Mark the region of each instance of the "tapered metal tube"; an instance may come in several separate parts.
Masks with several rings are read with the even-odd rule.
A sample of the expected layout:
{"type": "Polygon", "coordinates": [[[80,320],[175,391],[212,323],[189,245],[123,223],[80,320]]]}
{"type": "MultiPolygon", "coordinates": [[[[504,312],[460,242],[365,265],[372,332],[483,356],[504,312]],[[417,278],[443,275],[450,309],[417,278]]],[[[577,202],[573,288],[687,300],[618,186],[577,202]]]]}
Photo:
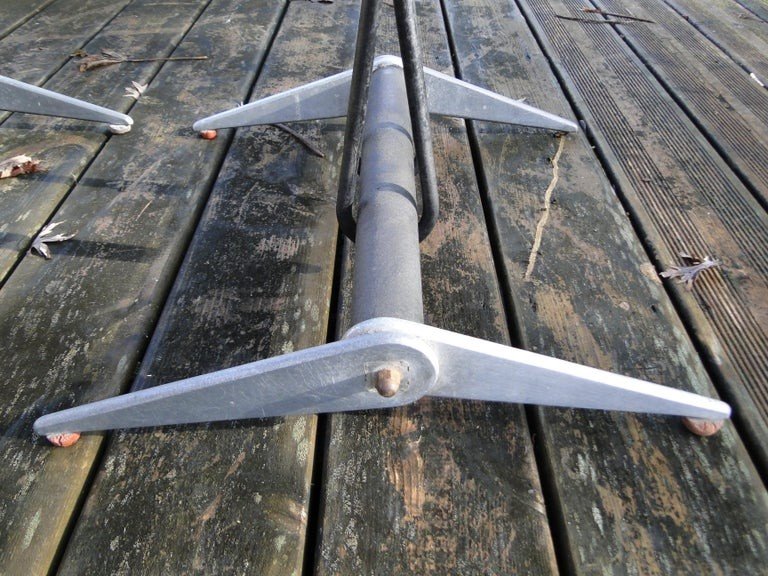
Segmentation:
{"type": "Polygon", "coordinates": [[[402,68],[384,65],[374,71],[369,97],[360,172],[360,192],[355,250],[353,306],[353,322],[358,323],[375,317],[389,317],[421,322],[423,318],[416,191],[414,171],[414,148],[408,104],[402,68]]]}

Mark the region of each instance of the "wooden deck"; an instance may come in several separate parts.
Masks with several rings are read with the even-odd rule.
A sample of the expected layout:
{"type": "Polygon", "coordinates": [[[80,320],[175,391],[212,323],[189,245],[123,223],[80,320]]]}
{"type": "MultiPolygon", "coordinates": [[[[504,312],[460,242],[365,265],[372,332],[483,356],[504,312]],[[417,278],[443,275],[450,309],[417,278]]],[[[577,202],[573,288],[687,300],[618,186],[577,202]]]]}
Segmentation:
{"type": "MultiPolygon", "coordinates": [[[[734,406],[735,417],[713,438],[694,437],[674,418],[430,399],[393,411],[247,421],[86,435],[73,448],[53,448],[32,433],[33,419],[58,409],[334,340],[346,329],[353,246],[341,239],[335,218],[336,185],[342,149],[343,119],[294,126],[326,154],[321,159],[275,126],[220,131],[217,140],[200,140],[190,127],[199,118],[351,67],[359,3],[353,0],[177,0],[0,0],[0,74],[130,113],[136,123],[129,135],[111,136],[104,125],[0,112],[0,160],[23,152],[41,161],[44,171],[0,181],[0,340],[3,346],[0,394],[0,574],[497,574],[765,574],[768,566],[768,130],[768,92],[749,73],[768,83],[768,5],[758,0],[520,0],[421,0],[420,26],[427,65],[581,122],[582,132],[561,139],[530,129],[438,118],[432,124],[442,211],[438,225],[421,247],[427,324],[725,399],[734,406]],[[125,63],[81,73],[71,53],[106,48],[137,57],[208,56],[208,61],[125,63]],[[680,262],[679,252],[715,257],[723,264],[702,274],[691,292],[658,273],[680,262]],[[75,238],[52,246],[51,260],[28,253],[33,239],[52,220],[75,238]],[[558,18],[605,20],[581,9],[588,6],[654,21],[608,24],[558,18]],[[131,80],[149,86],[138,102],[123,95],[131,80]],[[539,250],[531,250],[543,215],[539,250]]],[[[386,6],[378,52],[397,52],[393,16],[386,6]]]]}

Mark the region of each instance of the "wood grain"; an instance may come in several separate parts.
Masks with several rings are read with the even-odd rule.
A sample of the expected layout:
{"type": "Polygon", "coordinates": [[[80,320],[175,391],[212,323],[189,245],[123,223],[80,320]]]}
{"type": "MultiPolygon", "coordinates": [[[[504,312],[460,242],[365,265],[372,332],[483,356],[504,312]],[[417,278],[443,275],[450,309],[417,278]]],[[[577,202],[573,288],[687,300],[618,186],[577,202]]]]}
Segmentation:
{"type": "MultiPolygon", "coordinates": [[[[0,482],[0,565],[9,574],[46,574],[55,562],[69,526],[77,511],[102,442],[101,435],[87,435],[74,447],[62,450],[52,448],[31,433],[34,418],[56,409],[119,393],[128,386],[188,242],[226,146],[226,137],[212,143],[198,139],[188,127],[208,109],[207,97],[220,104],[231,95],[244,63],[239,45],[234,59],[232,43],[221,42],[222,53],[204,36],[181,46],[178,51],[208,49],[224,57],[217,65],[176,63],[164,66],[134,110],[136,123],[129,135],[109,140],[53,217],[79,233],[73,240],[53,247],[53,260],[47,261],[35,256],[24,257],[0,292],[0,340],[4,343],[0,417],[2,432],[0,482]]],[[[144,39],[147,45],[174,44],[188,31],[204,3],[161,6],[147,2],[132,5],[133,11],[122,14],[146,25],[138,32],[123,22],[121,28],[109,31],[112,46],[117,39],[144,39]]],[[[53,142],[67,140],[67,128],[55,124],[34,133],[53,142]]]]}
{"type": "Polygon", "coordinates": [[[739,3],[722,0],[711,1],[693,0],[668,0],[667,4],[704,36],[708,38],[744,69],[744,73],[755,72],[761,78],[768,77],[768,63],[763,56],[768,50],[768,7],[763,3],[763,16],[748,10],[749,6],[746,2],[739,3]]]}
{"type": "MultiPolygon", "coordinates": [[[[325,343],[337,239],[335,215],[335,183],[344,132],[338,121],[295,126],[327,153],[323,159],[310,155],[296,140],[271,126],[242,129],[236,134],[139,373],[136,388],[147,387],[325,343]]],[[[113,438],[63,559],[59,574],[120,574],[135,570],[149,574],[299,574],[303,567],[316,430],[316,417],[297,417],[122,432],[113,438]]],[[[349,59],[356,7],[350,2],[330,5],[291,2],[257,81],[254,99],[335,72],[342,61],[349,59]]],[[[254,30],[275,25],[279,5],[228,0],[211,4],[185,40],[219,45],[216,64],[241,62],[245,48],[263,50],[274,31],[270,28],[257,35],[254,30]]],[[[210,114],[248,96],[242,88],[227,101],[202,102],[210,114]]],[[[241,71],[246,86],[256,78],[257,58],[241,71]]],[[[199,81],[208,89],[215,78],[199,81]]],[[[196,161],[187,151],[187,162],[196,161]]]]}
{"type": "MultiPolygon", "coordinates": [[[[544,193],[553,176],[550,161],[559,146],[553,138],[523,130],[476,123],[476,134],[510,297],[515,301],[515,315],[521,340],[530,350],[714,396],[706,373],[685,330],[583,133],[568,136],[559,161],[559,179],[535,272],[526,280],[527,254],[538,221],[544,193]]],[[[547,504],[557,511],[554,529],[563,566],[573,574],[749,573],[762,570],[768,550],[760,535],[768,518],[768,504],[762,483],[733,427],[708,441],[690,436],[675,419],[588,411],[536,409],[542,470],[549,487],[547,504]]],[[[467,81],[486,81],[491,88],[553,111],[561,105],[552,77],[540,63],[543,58],[519,11],[483,0],[447,3],[462,70],[467,81]],[[471,39],[486,38],[480,47],[471,39]]]]}
{"type": "Polygon", "coordinates": [[[2,21],[0,21],[0,39],[11,33],[25,22],[32,18],[56,0],[31,0],[28,2],[20,3],[13,0],[5,0],[0,5],[0,11],[3,16],[2,21]]]}
{"type": "Polygon", "coordinates": [[[768,293],[768,215],[694,125],[615,32],[599,27],[568,23],[553,17],[553,13],[577,13],[580,9],[574,2],[530,1],[525,10],[549,51],[613,176],[624,203],[660,271],[680,262],[679,252],[718,258],[723,265],[700,278],[693,292],[672,280],[666,285],[686,319],[687,325],[726,399],[735,405],[738,420],[762,473],[768,469],[768,293]]]}
{"type": "MultiPolygon", "coordinates": [[[[1,181],[3,193],[0,197],[0,214],[4,215],[5,226],[0,233],[0,279],[4,279],[30,247],[32,241],[52,215],[110,136],[105,124],[17,114],[2,124],[3,137],[0,143],[0,157],[10,157],[23,153],[40,160],[45,170],[32,176],[1,181]]],[[[152,0],[140,0],[132,3],[84,46],[88,53],[98,53],[103,46],[127,54],[141,52],[160,56],[170,54],[188,27],[205,4],[202,0],[190,0],[159,5],[152,0]]],[[[87,74],[80,73],[74,65],[64,67],[45,84],[45,88],[123,112],[129,112],[134,100],[125,97],[125,87],[134,81],[147,85],[161,67],[160,62],[103,68],[87,74]]],[[[200,63],[186,64],[193,70],[203,69],[200,63]]],[[[8,47],[13,53],[14,43],[8,47]]]]}
{"type": "MultiPolygon", "coordinates": [[[[762,89],[740,65],[664,2],[659,0],[634,9],[636,15],[653,20],[658,24],[641,26],[627,26],[623,33],[623,39],[655,74],[680,106],[696,119],[699,127],[764,207],[768,207],[768,163],[764,162],[768,154],[768,89],[762,89]]],[[[620,10],[621,6],[613,0],[603,0],[599,6],[610,11],[620,10]]],[[[768,33],[764,33],[763,47],[768,49],[768,33]]]]}
{"type": "MultiPolygon", "coordinates": [[[[549,574],[557,570],[529,434],[522,407],[427,399],[401,409],[332,416],[324,477],[322,530],[316,569],[321,574],[512,574],[516,573],[549,574]]],[[[437,226],[421,246],[426,323],[503,343],[509,342],[463,121],[442,118],[431,123],[442,210],[437,226]]],[[[425,65],[451,74],[451,64],[442,17],[437,3],[421,2],[418,10],[425,65]]],[[[392,12],[385,9],[378,50],[379,54],[397,52],[392,12]]],[[[344,273],[347,297],[351,274],[344,273]]],[[[348,325],[345,306],[341,326],[348,325]]]]}

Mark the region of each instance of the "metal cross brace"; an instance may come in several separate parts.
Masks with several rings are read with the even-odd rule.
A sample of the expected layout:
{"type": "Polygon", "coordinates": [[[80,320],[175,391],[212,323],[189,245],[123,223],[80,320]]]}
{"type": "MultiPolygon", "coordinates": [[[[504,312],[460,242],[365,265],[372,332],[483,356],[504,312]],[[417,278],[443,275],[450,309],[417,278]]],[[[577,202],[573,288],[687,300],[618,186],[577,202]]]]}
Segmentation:
{"type": "MultiPolygon", "coordinates": [[[[361,164],[353,302],[354,327],[340,341],[123,395],[41,417],[34,426],[38,434],[51,435],[70,432],[396,407],[429,396],[680,415],[708,419],[723,419],[730,415],[729,405],[717,400],[424,325],[423,317],[412,137],[401,60],[386,55],[375,60],[361,164]]],[[[349,71],[198,121],[195,130],[324,118],[342,115],[347,104],[351,75],[349,71]]],[[[571,122],[425,68],[428,106],[431,112],[571,131],[577,127],[571,122]]]]}
{"type": "Polygon", "coordinates": [[[114,125],[131,126],[134,122],[130,116],[99,106],[25,83],[0,75],[0,110],[76,119],[108,123],[114,125]]]}

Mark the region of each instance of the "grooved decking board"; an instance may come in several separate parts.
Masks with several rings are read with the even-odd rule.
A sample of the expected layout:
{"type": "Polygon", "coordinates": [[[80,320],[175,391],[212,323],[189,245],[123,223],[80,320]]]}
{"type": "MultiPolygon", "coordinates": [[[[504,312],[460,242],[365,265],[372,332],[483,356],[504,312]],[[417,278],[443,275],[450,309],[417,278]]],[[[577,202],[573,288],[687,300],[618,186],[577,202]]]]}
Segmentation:
{"type": "Polygon", "coordinates": [[[540,37],[594,139],[650,251],[660,269],[679,264],[678,252],[718,258],[723,265],[702,275],[690,293],[674,280],[668,284],[684,315],[689,328],[718,380],[721,391],[733,405],[760,469],[768,470],[768,245],[768,219],[765,212],[665,92],[610,27],[560,20],[554,14],[582,14],[580,3],[533,0],[521,6],[540,37]]]}
{"type": "MultiPolygon", "coordinates": [[[[327,153],[324,159],[311,156],[296,140],[272,127],[244,128],[237,132],[142,366],[137,385],[142,388],[325,343],[337,236],[335,213],[335,181],[342,147],[343,123],[334,121],[296,127],[327,153]]],[[[59,574],[119,574],[131,570],[145,574],[299,574],[302,567],[316,427],[315,417],[258,420],[122,432],[113,438],[64,558],[59,574]]],[[[317,3],[291,2],[255,88],[257,98],[336,72],[351,57],[357,8],[354,2],[317,3]]],[[[225,41],[224,32],[243,41],[225,56],[234,63],[259,44],[256,27],[267,20],[270,4],[239,1],[222,2],[206,11],[198,25],[200,41],[225,41]],[[225,14],[234,15],[224,27],[225,14]]],[[[246,98],[246,93],[229,89],[225,98],[204,101],[211,114],[246,98]]],[[[256,69],[250,65],[241,75],[253,79],[256,69]]]]}
{"type": "MultiPolygon", "coordinates": [[[[521,406],[426,399],[400,409],[331,416],[323,483],[321,539],[316,560],[318,574],[554,574],[557,570],[526,420],[521,406]]],[[[508,338],[463,121],[443,118],[432,123],[441,205],[440,220],[432,233],[421,245],[426,323],[467,334],[506,343],[508,338]]],[[[439,3],[419,2],[420,26],[425,65],[450,74],[452,69],[439,3]]],[[[397,51],[391,10],[385,7],[378,53],[397,51]]],[[[346,273],[344,299],[348,303],[350,276],[346,273]]],[[[344,306],[345,318],[350,306],[344,306]]]]}
{"type": "Polygon", "coordinates": [[[734,2],[744,8],[748,15],[752,15],[755,16],[764,22],[768,22],[768,7],[764,0],[734,0],[734,2]]]}
{"type": "MultiPolygon", "coordinates": [[[[32,175],[0,181],[0,211],[4,225],[0,235],[0,279],[4,279],[30,246],[32,241],[81,176],[83,171],[109,138],[106,124],[53,118],[17,113],[3,123],[0,144],[0,159],[24,153],[40,161],[45,170],[32,175]]],[[[140,0],[131,3],[84,47],[88,53],[98,53],[102,47],[108,47],[121,53],[160,56],[168,56],[206,2],[202,0],[191,0],[164,4],[149,0],[140,0]]],[[[45,88],[123,112],[129,112],[134,100],[125,96],[125,87],[135,81],[144,84],[150,83],[162,63],[155,62],[140,64],[120,64],[81,74],[74,63],[63,68],[44,84],[45,88]]],[[[200,63],[186,63],[192,70],[200,63]]]]}
{"type": "MultiPolygon", "coordinates": [[[[721,48],[735,61],[745,68],[747,72],[754,72],[764,81],[768,74],[768,62],[764,56],[768,51],[768,21],[762,20],[733,0],[664,0],[667,4],[721,48]]],[[[755,83],[752,89],[760,89],[759,85],[755,83]]]]}
{"type": "MultiPolygon", "coordinates": [[[[0,389],[0,461],[0,565],[8,574],[45,574],[52,566],[103,442],[101,435],[87,435],[71,449],[54,449],[32,433],[32,421],[43,413],[116,394],[128,386],[184,252],[226,146],[226,137],[211,142],[196,138],[189,126],[213,106],[224,106],[233,93],[244,93],[248,85],[239,80],[259,53],[259,43],[269,38],[268,22],[278,8],[267,8],[264,23],[251,25],[252,55],[243,55],[241,39],[227,35],[226,14],[213,24],[208,34],[193,31],[176,53],[192,54],[207,50],[212,61],[190,65],[184,62],[165,64],[134,109],[136,122],[131,133],[109,141],[54,216],[79,233],[73,240],[52,247],[53,259],[49,261],[27,255],[0,291],[0,339],[3,343],[3,377],[0,389]]],[[[142,22],[141,30],[124,26],[122,34],[154,44],[153,34],[165,39],[171,30],[160,31],[156,25],[170,22],[162,6],[141,4],[151,11],[134,13],[135,22],[142,22]]],[[[186,17],[173,19],[178,38],[195,20],[200,5],[186,3],[172,8],[186,17]]],[[[52,142],[63,137],[58,125],[44,128],[52,142]]]]}
{"type": "MultiPolygon", "coordinates": [[[[28,84],[41,85],[70,60],[71,54],[85,45],[111,20],[127,5],[128,1],[116,2],[112,0],[84,0],[78,4],[78,10],[72,10],[72,4],[66,0],[57,0],[39,14],[32,18],[0,41],[0,74],[28,84]]],[[[0,111],[0,122],[8,117],[10,112],[0,111]]]]}
{"type": "MultiPolygon", "coordinates": [[[[482,169],[489,191],[507,282],[512,296],[521,339],[531,350],[708,395],[715,394],[684,328],[583,134],[567,136],[558,163],[558,178],[536,263],[529,280],[525,277],[537,224],[541,216],[542,197],[554,175],[547,157],[554,158],[559,142],[528,131],[479,123],[476,127],[482,169]]],[[[675,418],[571,410],[536,410],[545,461],[542,472],[552,485],[552,501],[547,501],[557,512],[558,549],[570,574],[744,574],[762,571],[768,560],[768,548],[764,536],[768,520],[768,500],[757,472],[749,466],[745,449],[731,425],[708,441],[690,435],[675,418]]],[[[562,107],[543,57],[517,8],[487,0],[450,0],[446,3],[463,78],[556,112],[562,107]]]]}
{"type": "MultiPolygon", "coordinates": [[[[632,9],[635,16],[653,20],[656,24],[623,26],[621,32],[626,40],[660,78],[680,103],[693,116],[735,169],[739,172],[764,206],[768,205],[768,89],[761,88],[743,69],[695,28],[660,0],[632,9]]],[[[623,11],[623,3],[612,0],[603,0],[597,3],[602,9],[614,12],[623,11]]]]}
{"type": "Polygon", "coordinates": [[[19,2],[16,0],[4,0],[0,5],[0,14],[2,14],[2,19],[0,19],[0,38],[4,37],[26,21],[43,10],[55,0],[32,0],[25,2],[19,2]]]}

